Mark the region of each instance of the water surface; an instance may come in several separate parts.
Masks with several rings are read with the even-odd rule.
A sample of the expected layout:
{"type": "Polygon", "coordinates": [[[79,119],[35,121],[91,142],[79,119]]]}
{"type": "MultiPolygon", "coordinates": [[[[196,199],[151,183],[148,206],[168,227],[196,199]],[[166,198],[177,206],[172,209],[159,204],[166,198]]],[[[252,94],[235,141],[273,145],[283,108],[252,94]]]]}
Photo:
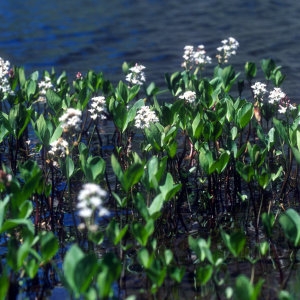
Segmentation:
{"type": "Polygon", "coordinates": [[[12,1],[1,1],[0,6],[1,21],[0,26],[0,56],[11,61],[12,64],[23,65],[29,71],[49,69],[53,66],[59,71],[66,70],[71,78],[78,71],[84,73],[90,69],[104,72],[109,79],[116,82],[124,78],[120,68],[124,61],[140,63],[146,65],[148,81],[154,81],[159,85],[164,84],[164,73],[179,70],[182,59],[183,47],[188,44],[194,45],[205,44],[209,56],[214,57],[220,41],[229,36],[235,37],[240,43],[239,55],[232,60],[242,71],[244,60],[258,62],[263,58],[274,58],[278,64],[283,66],[288,77],[284,86],[285,92],[293,99],[300,100],[298,89],[300,63],[299,59],[300,33],[300,2],[293,0],[249,0],[245,1],[235,0],[222,1],[218,0],[201,1],[189,0],[184,1],[164,0],[141,0],[137,1],[123,0],[63,0],[42,1],[34,0],[16,0],[12,1]]]}

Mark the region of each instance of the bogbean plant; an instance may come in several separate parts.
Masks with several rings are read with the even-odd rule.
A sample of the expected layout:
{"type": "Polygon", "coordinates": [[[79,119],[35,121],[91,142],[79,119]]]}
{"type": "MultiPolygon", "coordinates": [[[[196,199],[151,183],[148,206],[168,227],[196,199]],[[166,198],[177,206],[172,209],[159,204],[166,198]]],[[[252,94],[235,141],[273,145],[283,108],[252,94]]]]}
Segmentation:
{"type": "Polygon", "coordinates": [[[228,38],[217,49],[217,64],[211,76],[204,76],[211,68],[212,59],[206,55],[205,46],[185,46],[183,70],[165,76],[167,89],[162,91],[152,82],[147,87],[144,66],[123,64],[126,78],[115,86],[101,74],[90,71],[84,76],[79,72],[70,84],[65,73],[57,75],[54,70],[40,74],[36,71],[27,77],[22,67],[10,68],[9,63],[1,60],[0,87],[1,108],[0,117],[1,168],[0,179],[1,204],[0,215],[1,242],[7,247],[1,259],[0,297],[16,298],[19,293],[30,298],[31,286],[44,286],[36,292],[36,297],[43,297],[46,289],[58,279],[74,298],[98,299],[133,298],[141,294],[156,298],[165,291],[163,297],[176,297],[175,287],[186,291],[185,282],[192,277],[191,291],[196,299],[215,294],[217,298],[257,299],[263,294],[282,299],[292,299],[292,291],[288,292],[290,279],[293,272],[300,243],[300,215],[292,208],[299,195],[300,133],[300,108],[291,103],[280,87],[284,79],[281,69],[272,59],[261,60],[262,81],[256,81],[258,68],[254,62],[246,62],[244,74],[238,73],[227,63],[239,46],[235,38],[228,38]],[[279,274],[278,288],[273,290],[270,282],[264,281],[265,261],[273,262],[273,274],[279,274]],[[127,293],[128,277],[141,283],[131,295],[127,293]],[[71,215],[73,233],[68,235],[64,226],[68,215],[71,215]],[[282,261],[290,256],[288,271],[283,268],[282,261]],[[239,268],[246,262],[248,267],[245,275],[239,268]],[[239,273],[236,279],[231,276],[234,268],[239,273]],[[285,249],[288,256],[282,258],[285,249]]]}

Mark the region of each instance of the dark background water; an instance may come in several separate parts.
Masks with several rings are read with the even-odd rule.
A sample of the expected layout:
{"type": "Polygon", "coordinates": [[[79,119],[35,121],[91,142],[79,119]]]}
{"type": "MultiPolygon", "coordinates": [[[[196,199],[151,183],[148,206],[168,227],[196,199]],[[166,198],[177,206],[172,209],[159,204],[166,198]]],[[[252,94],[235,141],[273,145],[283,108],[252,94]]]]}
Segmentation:
{"type": "Polygon", "coordinates": [[[0,5],[0,43],[0,56],[13,64],[25,66],[28,73],[37,70],[50,70],[53,65],[58,72],[65,70],[71,78],[79,71],[84,73],[91,69],[104,72],[107,78],[115,82],[125,78],[120,68],[124,61],[141,63],[146,66],[147,81],[154,81],[159,85],[164,84],[164,73],[180,70],[184,46],[188,44],[193,45],[204,44],[208,55],[214,58],[221,40],[230,36],[236,37],[240,44],[238,55],[231,60],[241,71],[245,61],[253,61],[257,63],[263,58],[273,58],[278,64],[283,66],[283,71],[288,75],[283,88],[290,98],[300,103],[298,88],[299,82],[300,0],[226,0],[187,0],[183,1],[167,0],[58,0],[47,1],[33,0],[15,0],[11,1],[1,0],[0,5]]]}

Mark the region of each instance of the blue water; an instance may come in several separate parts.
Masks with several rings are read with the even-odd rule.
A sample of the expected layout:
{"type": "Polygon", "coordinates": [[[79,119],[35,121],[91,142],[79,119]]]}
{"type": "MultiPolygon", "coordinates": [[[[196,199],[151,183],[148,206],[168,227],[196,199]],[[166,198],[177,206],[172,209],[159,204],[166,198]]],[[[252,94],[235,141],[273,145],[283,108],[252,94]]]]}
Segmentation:
{"type": "Polygon", "coordinates": [[[109,79],[116,82],[124,78],[120,67],[124,61],[141,63],[146,66],[147,81],[155,81],[160,85],[164,85],[164,73],[179,70],[182,59],[183,47],[187,44],[196,45],[205,44],[209,56],[214,57],[220,41],[229,36],[235,37],[240,43],[238,54],[231,62],[243,71],[243,62],[247,60],[257,62],[264,58],[272,58],[282,66],[287,78],[284,89],[291,99],[299,101],[298,84],[300,80],[299,69],[300,24],[299,20],[300,10],[300,1],[290,0],[230,0],[226,1],[216,0],[187,0],[183,1],[167,0],[141,0],[137,1],[123,0],[54,0],[50,1],[30,0],[19,0],[9,1],[1,0],[0,5],[0,56],[11,61],[12,64],[25,66],[28,71],[49,69],[53,66],[59,71],[66,70],[71,78],[79,71],[83,73],[90,69],[104,72],[109,79]]]}

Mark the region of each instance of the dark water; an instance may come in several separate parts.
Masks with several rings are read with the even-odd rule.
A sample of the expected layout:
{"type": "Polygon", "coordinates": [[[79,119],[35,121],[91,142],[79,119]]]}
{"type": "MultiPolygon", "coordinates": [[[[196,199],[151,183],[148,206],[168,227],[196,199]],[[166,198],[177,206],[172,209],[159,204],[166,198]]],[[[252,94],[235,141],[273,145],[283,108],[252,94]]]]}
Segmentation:
{"type": "Polygon", "coordinates": [[[288,75],[284,89],[291,99],[300,100],[298,90],[300,62],[299,57],[300,35],[300,0],[226,0],[187,0],[183,1],[167,0],[108,0],[54,0],[50,1],[30,0],[19,0],[9,1],[1,0],[0,5],[1,20],[0,25],[0,56],[11,61],[12,64],[25,66],[28,71],[49,69],[53,66],[59,71],[66,70],[71,78],[78,71],[84,73],[89,69],[104,72],[109,79],[116,82],[123,78],[121,66],[124,61],[141,63],[146,66],[148,80],[159,84],[164,82],[164,73],[179,70],[182,59],[183,47],[187,44],[205,44],[209,56],[214,57],[220,41],[230,36],[235,37],[240,43],[239,55],[230,61],[243,69],[243,62],[247,60],[257,62],[263,58],[271,58],[284,67],[284,72],[288,75]]]}

